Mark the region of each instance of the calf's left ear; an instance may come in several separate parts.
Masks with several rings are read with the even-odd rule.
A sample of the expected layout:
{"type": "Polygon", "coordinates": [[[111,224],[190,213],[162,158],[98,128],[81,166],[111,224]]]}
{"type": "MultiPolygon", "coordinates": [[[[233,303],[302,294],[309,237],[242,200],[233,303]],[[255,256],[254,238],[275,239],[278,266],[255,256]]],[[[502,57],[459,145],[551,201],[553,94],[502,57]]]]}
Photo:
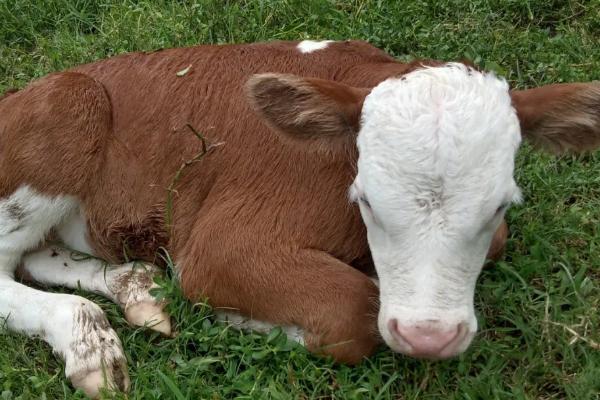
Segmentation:
{"type": "Polygon", "coordinates": [[[526,90],[515,90],[511,92],[512,101],[519,118],[523,136],[537,146],[555,153],[592,151],[600,147],[600,82],[583,83],[554,84],[526,90]]]}
{"type": "Polygon", "coordinates": [[[365,96],[369,93],[368,89],[351,87],[334,81],[311,78],[305,78],[293,75],[267,73],[252,76],[248,81],[246,87],[248,98],[252,107],[268,124],[285,137],[301,140],[329,141],[354,139],[359,129],[362,106],[365,96]]]}

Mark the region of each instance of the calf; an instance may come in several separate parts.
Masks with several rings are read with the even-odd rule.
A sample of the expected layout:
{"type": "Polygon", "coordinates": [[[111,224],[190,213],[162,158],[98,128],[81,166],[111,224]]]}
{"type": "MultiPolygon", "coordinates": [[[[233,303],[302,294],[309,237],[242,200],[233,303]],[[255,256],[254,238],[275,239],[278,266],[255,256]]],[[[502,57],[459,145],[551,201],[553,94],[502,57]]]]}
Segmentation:
{"type": "Polygon", "coordinates": [[[302,41],[184,48],[123,55],[46,76],[0,100],[0,313],[10,329],[42,337],[66,361],[66,373],[74,385],[94,397],[102,386],[126,390],[129,383],[122,346],[100,308],[79,296],[42,292],[13,281],[16,268],[24,278],[47,285],[79,286],[108,296],[123,307],[127,319],[134,325],[148,324],[165,335],[171,332],[168,316],[150,294],[158,250],[165,247],[175,262],[183,291],[191,301],[206,297],[224,319],[258,328],[280,325],[312,351],[327,354],[342,362],[355,363],[371,353],[382,340],[395,351],[416,357],[447,358],[467,349],[477,329],[473,303],[475,283],[487,254],[498,256],[508,232],[502,218],[509,205],[521,198],[513,177],[514,157],[522,136],[557,152],[591,150],[600,144],[600,85],[591,83],[553,85],[511,93],[505,80],[462,64],[425,61],[404,64],[364,42],[318,42],[302,41]],[[109,261],[109,267],[95,257],[74,261],[67,251],[40,246],[52,230],[67,247],[109,261]],[[374,264],[379,283],[367,274],[374,264]],[[198,131],[208,139],[208,145],[198,138],[198,131]],[[123,264],[126,257],[142,262],[123,264]]]}

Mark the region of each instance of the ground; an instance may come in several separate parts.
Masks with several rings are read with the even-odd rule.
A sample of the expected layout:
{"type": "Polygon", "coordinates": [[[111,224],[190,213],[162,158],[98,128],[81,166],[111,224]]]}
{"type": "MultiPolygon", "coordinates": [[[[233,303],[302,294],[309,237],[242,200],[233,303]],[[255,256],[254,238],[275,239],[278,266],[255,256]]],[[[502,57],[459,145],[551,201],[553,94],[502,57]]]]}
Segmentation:
{"type": "MultiPolygon", "coordinates": [[[[314,356],[286,341],[277,329],[267,336],[240,333],[214,323],[208,306],[185,303],[172,279],[164,282],[162,294],[171,298],[170,310],[180,335],[170,340],[128,326],[116,306],[90,294],[80,293],[100,303],[125,345],[132,382],[131,399],[312,398],[363,399],[600,399],[600,153],[557,158],[538,153],[526,146],[518,154],[517,180],[523,190],[525,202],[507,212],[511,233],[505,260],[485,269],[478,283],[476,302],[481,329],[472,347],[461,357],[443,362],[415,361],[383,349],[357,367],[340,366],[314,356]]],[[[49,72],[123,52],[207,43],[249,42],[276,39],[364,39],[404,60],[423,57],[451,60],[466,58],[507,78],[518,89],[547,83],[600,80],[600,1],[522,0],[441,0],[434,2],[415,0],[234,0],[168,1],[98,0],[0,0],[0,92],[26,83],[49,72]]],[[[64,377],[63,365],[43,342],[14,334],[0,333],[0,399],[84,399],[83,394],[73,390],[64,377]]]]}

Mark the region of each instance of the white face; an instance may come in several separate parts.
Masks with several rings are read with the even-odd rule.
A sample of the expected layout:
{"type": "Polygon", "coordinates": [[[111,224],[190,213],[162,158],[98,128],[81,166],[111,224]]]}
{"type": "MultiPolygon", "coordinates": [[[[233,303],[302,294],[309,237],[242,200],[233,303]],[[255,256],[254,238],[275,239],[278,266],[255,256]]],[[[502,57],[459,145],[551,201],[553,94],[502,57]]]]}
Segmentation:
{"type": "Polygon", "coordinates": [[[420,69],[401,78],[388,79],[373,89],[364,102],[361,128],[357,141],[359,151],[358,174],[350,190],[351,198],[359,203],[362,216],[368,231],[368,239],[380,283],[379,331],[392,350],[417,357],[444,358],[458,354],[468,347],[477,329],[473,301],[475,285],[493,235],[510,203],[520,198],[520,192],[513,178],[514,156],[520,142],[520,128],[506,82],[490,74],[483,74],[459,64],[449,64],[443,67],[420,69]]]}

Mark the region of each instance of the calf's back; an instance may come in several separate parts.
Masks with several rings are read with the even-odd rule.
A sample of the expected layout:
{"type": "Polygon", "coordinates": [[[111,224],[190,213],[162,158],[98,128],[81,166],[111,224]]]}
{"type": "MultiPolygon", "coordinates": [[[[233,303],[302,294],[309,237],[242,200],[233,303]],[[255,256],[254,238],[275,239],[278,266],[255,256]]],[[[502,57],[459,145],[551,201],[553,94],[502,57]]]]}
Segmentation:
{"type": "MultiPolygon", "coordinates": [[[[94,159],[79,167],[89,175],[60,180],[62,187],[55,190],[74,193],[80,200],[86,217],[91,244],[98,254],[110,260],[119,261],[125,256],[155,261],[156,250],[166,247],[177,261],[186,243],[193,239],[192,228],[201,220],[220,221],[223,230],[240,231],[240,241],[251,231],[254,240],[275,245],[281,244],[320,249],[346,262],[365,257],[367,249],[364,229],[358,210],[347,202],[347,192],[355,173],[356,151],[340,154],[311,150],[300,144],[284,142],[252,112],[245,95],[245,83],[253,74],[266,72],[285,73],[333,80],[360,87],[371,87],[389,76],[401,74],[413,66],[398,63],[381,51],[363,42],[345,41],[330,44],[327,48],[308,53],[299,51],[297,42],[279,42],[243,45],[205,46],[127,54],[73,68],[72,72],[94,79],[104,90],[110,106],[109,128],[96,133],[97,148],[91,150],[94,159]],[[202,145],[189,126],[203,134],[212,143],[221,142],[200,161],[184,167],[175,185],[174,178],[183,165],[201,151],[202,145]],[[167,212],[173,215],[172,230],[165,224],[167,212]],[[166,205],[169,191],[173,199],[172,207],[166,205]]],[[[75,101],[86,104],[85,94],[74,93],[75,101]]],[[[78,133],[65,129],[63,135],[76,138],[78,133]]],[[[58,152],[74,150],[54,148],[58,152]]]]}

